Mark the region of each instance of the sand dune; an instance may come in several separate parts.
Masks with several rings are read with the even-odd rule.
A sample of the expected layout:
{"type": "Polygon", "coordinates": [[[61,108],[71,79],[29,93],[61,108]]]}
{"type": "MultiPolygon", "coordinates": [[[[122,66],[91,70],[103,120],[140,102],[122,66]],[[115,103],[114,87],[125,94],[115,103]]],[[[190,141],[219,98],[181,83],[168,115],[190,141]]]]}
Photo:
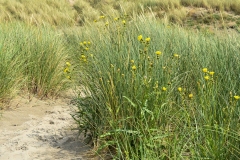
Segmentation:
{"type": "Polygon", "coordinates": [[[50,160],[57,159],[72,160],[89,159],[84,155],[89,151],[90,147],[84,144],[81,137],[77,139],[78,132],[72,129],[74,128],[73,124],[74,124],[73,120],[70,114],[75,107],[69,104],[70,100],[69,99],[50,101],[51,100],[44,101],[33,98],[29,102],[29,99],[24,98],[20,97],[11,102],[11,107],[3,112],[0,122],[0,160],[50,160]]]}

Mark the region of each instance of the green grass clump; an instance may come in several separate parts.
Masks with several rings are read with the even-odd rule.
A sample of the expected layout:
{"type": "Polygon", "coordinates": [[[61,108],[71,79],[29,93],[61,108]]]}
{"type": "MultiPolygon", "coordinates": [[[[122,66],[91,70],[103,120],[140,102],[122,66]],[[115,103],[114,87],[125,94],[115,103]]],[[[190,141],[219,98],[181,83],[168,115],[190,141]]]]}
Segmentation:
{"type": "Polygon", "coordinates": [[[75,33],[68,37],[71,41],[72,46],[78,49],[76,61],[79,65],[78,73],[84,96],[77,99],[79,109],[73,117],[79,125],[79,131],[89,134],[99,152],[104,152],[118,159],[236,159],[240,158],[239,118],[240,114],[239,105],[240,94],[239,89],[240,84],[239,77],[240,68],[239,59],[239,36],[219,38],[208,33],[198,33],[188,32],[180,28],[172,26],[165,26],[155,20],[128,20],[126,16],[113,20],[102,20],[104,25],[93,24],[84,28],[85,36],[75,33]],[[77,44],[86,40],[90,41],[92,45],[87,47],[87,43],[77,44]]]}
{"type": "Polygon", "coordinates": [[[69,52],[65,47],[65,43],[61,37],[61,33],[50,27],[39,27],[31,26],[21,23],[8,23],[0,26],[1,37],[0,46],[0,63],[1,61],[0,70],[0,80],[1,84],[0,93],[0,99],[6,99],[11,97],[15,94],[12,93],[19,93],[20,89],[23,92],[29,92],[37,95],[41,97],[51,96],[59,94],[60,91],[65,89],[68,85],[69,81],[66,77],[69,76],[64,71],[68,57],[69,52]]]}
{"type": "Polygon", "coordinates": [[[18,85],[21,80],[21,78],[23,78],[20,73],[23,71],[21,62],[18,56],[9,53],[10,48],[6,47],[6,45],[4,44],[8,43],[8,41],[4,35],[2,33],[0,36],[1,37],[0,48],[0,92],[0,102],[5,102],[14,95],[19,88],[19,85],[18,85]],[[14,70],[13,69],[13,68],[18,65],[19,67],[14,70]],[[5,53],[8,52],[8,54],[5,53]]]}

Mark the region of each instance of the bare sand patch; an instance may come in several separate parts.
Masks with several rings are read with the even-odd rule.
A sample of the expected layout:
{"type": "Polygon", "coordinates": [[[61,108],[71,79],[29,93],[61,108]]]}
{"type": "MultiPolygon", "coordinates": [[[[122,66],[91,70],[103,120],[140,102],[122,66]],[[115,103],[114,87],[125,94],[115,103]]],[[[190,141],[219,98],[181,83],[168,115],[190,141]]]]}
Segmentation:
{"type": "Polygon", "coordinates": [[[11,102],[10,106],[7,110],[3,111],[0,120],[0,160],[34,160],[46,160],[59,159],[70,160],[91,159],[86,157],[91,147],[85,144],[84,143],[82,137],[78,137],[78,130],[72,130],[74,127],[74,122],[70,114],[74,110],[74,106],[70,104],[70,99],[46,100],[40,100],[36,98],[26,99],[28,98],[18,97],[11,102]]]}

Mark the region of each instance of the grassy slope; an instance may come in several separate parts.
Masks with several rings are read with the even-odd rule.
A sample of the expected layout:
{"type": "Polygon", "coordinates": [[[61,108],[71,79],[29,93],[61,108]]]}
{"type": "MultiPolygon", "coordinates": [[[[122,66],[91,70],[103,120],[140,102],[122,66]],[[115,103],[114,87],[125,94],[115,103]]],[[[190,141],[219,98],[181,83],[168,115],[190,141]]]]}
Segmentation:
{"type": "Polygon", "coordinates": [[[24,0],[20,1],[12,0],[0,0],[0,21],[3,22],[9,22],[16,20],[20,21],[24,21],[24,22],[37,25],[41,24],[48,23],[55,25],[72,25],[75,23],[76,13],[71,7],[69,3],[65,0],[53,1],[55,0],[40,0],[42,1],[34,0],[24,0]]]}
{"type": "Polygon", "coordinates": [[[17,20],[38,25],[48,23],[59,26],[66,25],[64,26],[82,25],[84,23],[98,19],[100,15],[109,15],[113,17],[118,16],[123,13],[131,15],[134,13],[153,13],[154,16],[169,22],[172,22],[187,26],[199,27],[199,25],[210,24],[219,28],[230,27],[239,29],[240,21],[240,17],[234,16],[240,14],[240,0],[189,0],[152,0],[148,1],[142,0],[135,0],[131,1],[121,0],[80,0],[76,0],[70,3],[66,0],[55,1],[53,0],[45,0],[41,1],[33,0],[24,0],[20,1],[12,0],[0,0],[0,22],[7,22],[17,20]],[[232,15],[225,12],[217,12],[220,11],[226,11],[234,13],[232,15]],[[231,25],[227,23],[232,22],[231,25]],[[151,8],[151,11],[148,9],[151,8]]]}
{"type": "MultiPolygon", "coordinates": [[[[79,124],[79,128],[89,131],[100,149],[108,148],[114,155],[120,158],[135,159],[170,159],[185,158],[234,159],[239,158],[239,103],[234,96],[239,95],[239,44],[239,36],[229,37],[223,41],[207,32],[194,34],[177,27],[163,25],[157,21],[148,21],[146,16],[139,16],[136,22],[128,17],[122,16],[116,22],[112,19],[126,13],[132,14],[132,8],[137,13],[154,14],[158,17],[181,24],[189,17],[191,21],[205,18],[204,14],[217,17],[223,13],[215,16],[210,8],[230,11],[234,11],[237,15],[239,1],[205,1],[169,0],[162,1],[156,0],[147,1],[117,1],[111,0],[99,1],[95,0],[83,1],[76,1],[72,6],[66,1],[29,1],[1,0],[1,22],[21,21],[39,26],[14,23],[3,24],[1,27],[0,56],[1,63],[0,68],[0,101],[11,97],[16,90],[26,90],[34,94],[45,96],[58,93],[68,85],[72,70],[74,66],[77,73],[75,78],[80,78],[80,83],[88,87],[85,94],[89,96],[85,99],[78,99],[79,111],[75,117],[79,124]],[[76,24],[85,24],[96,19],[100,21],[75,30],[70,29],[63,34],[56,29],[47,25],[48,23],[55,26],[72,26],[76,24]],[[208,12],[199,14],[193,6],[208,8],[208,12]],[[215,72],[213,77],[207,73],[201,72],[204,67],[215,72]],[[144,37],[143,41],[139,42],[136,37],[141,33],[144,37]],[[152,7],[152,13],[147,9],[142,9],[139,2],[145,7],[152,7]],[[146,46],[145,37],[151,37],[150,44],[146,46]],[[155,53],[158,49],[163,54],[158,58],[155,53]],[[106,18],[98,18],[104,14],[106,18]],[[70,60],[72,65],[65,63],[70,60]],[[38,25],[45,24],[44,28],[38,25]],[[165,92],[162,87],[168,88],[165,92]],[[179,93],[178,87],[183,90],[179,93]],[[188,96],[193,93],[192,99],[188,96]]],[[[219,18],[222,22],[223,15],[219,18]]]]}

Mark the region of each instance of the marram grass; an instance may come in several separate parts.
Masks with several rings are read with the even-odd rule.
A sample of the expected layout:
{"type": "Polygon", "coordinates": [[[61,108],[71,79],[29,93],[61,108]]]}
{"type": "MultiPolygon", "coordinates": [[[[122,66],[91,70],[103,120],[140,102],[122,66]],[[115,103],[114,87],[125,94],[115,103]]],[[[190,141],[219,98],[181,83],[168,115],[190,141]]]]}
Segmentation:
{"type": "Polygon", "coordinates": [[[56,30],[50,27],[40,27],[30,26],[23,23],[10,23],[6,24],[2,24],[0,27],[1,36],[0,47],[0,59],[1,63],[0,68],[0,80],[1,84],[0,91],[0,100],[5,101],[5,100],[14,96],[14,93],[21,93],[21,94],[29,92],[38,96],[43,97],[57,95],[68,86],[70,82],[67,76],[64,72],[65,64],[68,60],[68,55],[69,53],[61,36],[56,30]]]}
{"type": "Polygon", "coordinates": [[[172,26],[165,26],[153,20],[129,20],[126,16],[115,19],[102,20],[104,25],[94,24],[85,27],[85,36],[75,33],[70,37],[72,45],[79,49],[76,54],[75,63],[79,64],[79,73],[80,85],[85,86],[81,89],[85,96],[78,98],[78,111],[73,116],[79,125],[79,131],[88,133],[99,152],[109,154],[116,159],[239,159],[240,155],[239,116],[240,118],[239,99],[240,92],[239,88],[240,84],[239,77],[240,70],[239,51],[239,36],[232,36],[218,37],[209,33],[197,33],[172,26]],[[91,45],[86,51],[83,42],[90,41],[91,45]]]}

